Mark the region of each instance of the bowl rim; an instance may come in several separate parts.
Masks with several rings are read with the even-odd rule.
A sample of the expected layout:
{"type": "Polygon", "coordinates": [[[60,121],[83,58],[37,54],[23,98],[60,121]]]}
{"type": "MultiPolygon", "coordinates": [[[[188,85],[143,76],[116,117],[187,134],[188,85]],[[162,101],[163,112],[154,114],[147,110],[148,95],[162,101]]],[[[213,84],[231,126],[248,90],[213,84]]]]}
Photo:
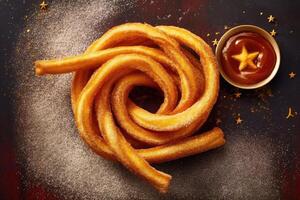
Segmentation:
{"type": "Polygon", "coordinates": [[[246,25],[239,25],[234,27],[230,29],[226,32],[223,35],[220,39],[215,50],[216,57],[218,62],[218,67],[219,71],[224,79],[230,84],[238,88],[245,89],[256,89],[261,87],[267,84],[274,78],[277,73],[279,69],[280,63],[280,52],[279,47],[275,39],[265,30],[264,29],[254,25],[248,24],[246,25]],[[223,70],[220,59],[221,57],[222,50],[227,41],[230,37],[239,33],[241,32],[254,32],[259,34],[267,40],[272,46],[275,52],[276,56],[276,62],[273,70],[271,74],[265,79],[257,83],[248,85],[242,84],[235,82],[228,77],[223,70]]]}

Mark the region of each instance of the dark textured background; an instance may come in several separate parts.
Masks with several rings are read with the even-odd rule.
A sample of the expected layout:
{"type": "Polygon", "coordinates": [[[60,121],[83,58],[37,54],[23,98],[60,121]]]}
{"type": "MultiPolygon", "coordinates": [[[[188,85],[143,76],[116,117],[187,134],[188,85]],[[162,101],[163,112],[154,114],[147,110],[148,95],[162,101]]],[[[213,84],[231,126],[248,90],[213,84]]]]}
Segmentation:
{"type": "Polygon", "coordinates": [[[270,0],[264,1],[183,0],[179,1],[98,1],[94,0],[84,1],[48,1],[49,9],[45,12],[39,11],[39,1],[0,0],[0,160],[0,199],[170,199],[300,199],[300,134],[299,115],[289,119],[285,118],[289,106],[295,111],[300,111],[299,75],[300,43],[299,1],[270,0]],[[130,21],[146,22],[155,25],[163,24],[180,26],[188,29],[202,37],[210,44],[214,38],[219,38],[224,32],[224,24],[230,27],[241,24],[255,24],[270,31],[274,28],[278,33],[276,37],[281,51],[282,60],[279,72],[272,82],[262,89],[249,91],[241,90],[242,96],[237,100],[233,95],[237,90],[222,80],[219,99],[206,126],[212,126],[219,117],[222,121],[221,126],[226,135],[227,143],[225,147],[207,153],[156,166],[173,175],[170,191],[166,196],[160,196],[149,186],[133,176],[120,166],[104,160],[91,152],[81,141],[74,126],[69,100],[69,87],[70,75],[41,77],[35,77],[32,68],[33,60],[81,53],[96,38],[112,26],[130,21]],[[277,18],[276,23],[272,24],[268,23],[266,17],[271,14],[277,18]],[[239,112],[244,122],[240,125],[236,125],[234,120],[239,112]],[[288,74],[291,70],[299,74],[294,79],[289,79],[288,74]]]}

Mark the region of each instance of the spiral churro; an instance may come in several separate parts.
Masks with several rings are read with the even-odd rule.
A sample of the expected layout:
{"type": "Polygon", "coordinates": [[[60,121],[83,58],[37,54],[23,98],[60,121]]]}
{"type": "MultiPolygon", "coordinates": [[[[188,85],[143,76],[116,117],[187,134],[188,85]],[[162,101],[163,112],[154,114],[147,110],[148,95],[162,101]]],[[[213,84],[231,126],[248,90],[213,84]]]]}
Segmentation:
{"type": "Polygon", "coordinates": [[[57,60],[43,60],[35,62],[35,70],[37,75],[66,73],[75,72],[71,94],[72,107],[79,132],[83,140],[98,154],[105,158],[118,161],[134,173],[146,180],[162,193],[167,192],[171,176],[155,169],[148,163],[160,163],[199,153],[222,146],[225,142],[222,130],[216,127],[211,130],[201,134],[192,136],[204,123],[217,99],[219,86],[219,75],[217,70],[216,61],[211,49],[200,37],[184,29],[171,26],[160,26],[154,27],[148,24],[134,23],[128,23],[112,28],[90,45],[84,54],[57,60]],[[160,89],[164,95],[164,99],[156,113],[152,113],[136,105],[128,96],[130,92],[135,86],[145,86],[160,89]],[[201,58],[200,60],[186,49],[191,49],[201,58]]]}

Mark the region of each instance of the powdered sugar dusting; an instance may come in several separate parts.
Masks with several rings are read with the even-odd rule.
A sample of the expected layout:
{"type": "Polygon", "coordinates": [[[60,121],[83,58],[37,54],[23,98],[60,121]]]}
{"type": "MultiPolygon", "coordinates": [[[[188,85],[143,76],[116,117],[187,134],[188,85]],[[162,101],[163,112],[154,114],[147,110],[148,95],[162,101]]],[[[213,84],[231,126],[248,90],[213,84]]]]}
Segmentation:
{"type": "Polygon", "coordinates": [[[40,182],[53,190],[63,198],[70,199],[100,199],[128,197],[129,195],[140,196],[139,184],[128,184],[128,178],[132,176],[118,164],[103,159],[92,152],[79,137],[74,122],[70,102],[70,92],[71,74],[55,76],[35,77],[33,69],[33,61],[39,59],[54,58],[78,54],[84,51],[92,41],[98,37],[111,26],[108,22],[119,15],[124,10],[122,7],[130,8],[134,5],[134,1],[90,1],[86,3],[80,2],[75,3],[61,2],[54,2],[50,5],[48,11],[34,13],[29,17],[16,45],[14,57],[18,58],[11,61],[16,68],[16,75],[15,101],[17,117],[16,124],[17,140],[19,148],[19,162],[22,162],[29,180],[40,182]]]}

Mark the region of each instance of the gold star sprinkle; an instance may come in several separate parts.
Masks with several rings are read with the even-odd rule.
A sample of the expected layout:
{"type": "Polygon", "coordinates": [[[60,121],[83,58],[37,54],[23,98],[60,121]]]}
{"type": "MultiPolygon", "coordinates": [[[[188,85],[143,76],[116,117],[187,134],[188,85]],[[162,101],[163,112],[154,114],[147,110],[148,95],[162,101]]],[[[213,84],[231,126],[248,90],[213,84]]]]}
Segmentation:
{"type": "Polygon", "coordinates": [[[297,73],[291,72],[289,74],[289,78],[291,79],[295,78],[296,74],[297,73]]]}
{"type": "Polygon", "coordinates": [[[241,124],[243,121],[239,115],[235,120],[236,122],[236,124],[241,124]]]}
{"type": "Polygon", "coordinates": [[[275,17],[271,15],[267,18],[269,23],[274,22],[275,18],[275,17]]]}
{"type": "Polygon", "coordinates": [[[210,33],[206,33],[208,34],[205,36],[209,37],[210,35],[210,33]]]}
{"type": "Polygon", "coordinates": [[[234,92],[234,96],[237,98],[240,98],[242,94],[243,93],[237,92],[235,94],[234,92]]]}
{"type": "Polygon", "coordinates": [[[271,36],[274,36],[272,37],[276,36],[277,33],[274,29],[270,32],[271,36]]]}
{"type": "Polygon", "coordinates": [[[260,16],[264,15],[263,14],[263,12],[260,12],[260,16]]]}
{"type": "Polygon", "coordinates": [[[248,52],[244,45],[242,48],[242,52],[240,54],[234,55],[232,57],[240,62],[239,66],[239,70],[241,71],[245,69],[248,66],[253,69],[256,69],[257,67],[254,62],[253,60],[258,56],[259,52],[255,52],[249,53],[248,52]]]}
{"type": "Polygon", "coordinates": [[[212,41],[213,45],[213,46],[217,46],[218,42],[218,41],[219,40],[215,39],[212,41]]]}
{"type": "Polygon", "coordinates": [[[215,32],[215,35],[219,35],[221,33],[219,32],[215,32]]]}
{"type": "Polygon", "coordinates": [[[291,107],[288,108],[288,113],[286,117],[286,119],[288,119],[292,117],[294,117],[294,115],[291,107]]]}
{"type": "Polygon", "coordinates": [[[224,27],[225,30],[229,29],[229,28],[226,24],[224,27]]]}
{"type": "Polygon", "coordinates": [[[45,1],[42,1],[41,5],[40,3],[40,9],[42,10],[46,10],[48,6],[48,5],[45,1]]]}
{"type": "Polygon", "coordinates": [[[29,33],[30,31],[30,29],[27,29],[26,32],[29,33]]]}

